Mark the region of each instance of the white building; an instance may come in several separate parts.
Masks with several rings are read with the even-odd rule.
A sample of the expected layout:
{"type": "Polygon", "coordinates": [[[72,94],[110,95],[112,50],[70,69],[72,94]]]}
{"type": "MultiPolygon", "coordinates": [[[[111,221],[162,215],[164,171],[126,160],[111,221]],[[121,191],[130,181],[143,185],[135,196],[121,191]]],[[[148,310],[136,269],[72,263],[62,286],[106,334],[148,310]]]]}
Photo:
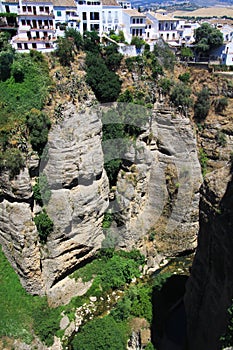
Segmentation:
{"type": "Polygon", "coordinates": [[[122,11],[122,17],[121,30],[123,30],[126,41],[130,43],[133,37],[136,36],[144,39],[145,37],[146,19],[146,15],[137,11],[138,10],[132,9],[127,9],[122,11]]]}
{"type": "Polygon", "coordinates": [[[221,58],[222,62],[222,64],[229,66],[233,66],[233,41],[232,41],[228,43],[227,43],[224,48],[222,54],[221,58]]]}
{"type": "Polygon", "coordinates": [[[179,25],[177,29],[178,31],[178,35],[180,42],[180,44],[187,46],[188,46],[193,44],[195,40],[194,36],[195,34],[195,30],[201,25],[196,22],[186,22],[182,20],[181,20],[179,25]]]}
{"type": "Polygon", "coordinates": [[[80,29],[79,28],[80,19],[78,15],[76,3],[72,0],[53,0],[53,9],[55,20],[55,24],[57,29],[59,26],[59,24],[66,24],[68,27],[80,29]]]}
{"type": "Polygon", "coordinates": [[[151,30],[151,31],[155,33],[150,35],[154,36],[157,32],[157,36],[163,38],[164,41],[172,43],[176,42],[179,43],[180,35],[178,32],[178,29],[180,24],[180,20],[175,18],[167,13],[165,10],[160,10],[156,12],[148,12],[146,15],[149,20],[153,23],[151,30]]]}
{"type": "Polygon", "coordinates": [[[119,28],[119,24],[122,20],[122,7],[114,0],[102,0],[102,32],[107,33],[109,33],[112,29],[114,32],[118,32],[119,28]]]}
{"type": "Polygon", "coordinates": [[[13,47],[17,50],[26,50],[35,49],[39,51],[48,52],[54,50],[54,43],[56,39],[56,35],[54,15],[53,10],[53,4],[52,0],[20,0],[18,5],[18,34],[12,38],[12,43],[13,47]]]}

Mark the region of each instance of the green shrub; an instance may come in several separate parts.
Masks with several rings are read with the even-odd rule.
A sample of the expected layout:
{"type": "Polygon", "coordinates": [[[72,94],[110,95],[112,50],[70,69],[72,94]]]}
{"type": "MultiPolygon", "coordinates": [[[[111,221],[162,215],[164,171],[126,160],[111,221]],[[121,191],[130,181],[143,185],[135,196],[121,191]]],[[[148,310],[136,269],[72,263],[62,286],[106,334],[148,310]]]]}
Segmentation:
{"type": "Polygon", "coordinates": [[[24,165],[24,160],[20,150],[19,150],[15,148],[8,148],[7,150],[0,155],[0,171],[6,170],[9,171],[9,175],[11,179],[13,178],[20,173],[20,170],[23,169],[24,165]]]}
{"type": "Polygon", "coordinates": [[[190,96],[191,96],[191,89],[183,83],[179,83],[172,89],[171,93],[171,97],[170,95],[171,100],[176,107],[180,107],[181,106],[183,108],[187,107],[187,108],[191,107],[193,102],[190,96]]]}
{"type": "Polygon", "coordinates": [[[222,337],[221,335],[220,341],[222,348],[222,349],[228,347],[232,347],[233,345],[233,303],[228,309],[228,323],[226,331],[224,335],[222,337]]]}
{"type": "Polygon", "coordinates": [[[38,110],[34,109],[33,109],[27,114],[26,119],[26,123],[29,130],[30,138],[31,143],[33,150],[37,151],[39,155],[42,155],[43,151],[48,139],[48,133],[51,126],[51,123],[48,117],[43,113],[38,110]]]}
{"type": "Polygon", "coordinates": [[[46,175],[42,173],[43,174],[40,174],[39,178],[36,179],[36,182],[34,186],[33,187],[33,192],[35,201],[41,206],[48,204],[49,201],[51,197],[51,190],[50,190],[46,175]]]}
{"type": "Polygon", "coordinates": [[[204,119],[207,117],[210,107],[210,98],[209,89],[205,87],[197,94],[197,100],[194,105],[194,115],[195,119],[199,121],[204,119]]]}
{"type": "Polygon", "coordinates": [[[86,82],[90,85],[96,96],[99,101],[104,103],[116,101],[119,95],[121,88],[121,83],[118,75],[114,72],[108,69],[103,58],[102,58],[97,54],[92,53],[88,52],[86,58],[86,82]]]}
{"type": "Polygon", "coordinates": [[[34,325],[33,323],[35,333],[39,336],[39,337],[47,346],[51,346],[52,345],[54,341],[54,337],[59,330],[60,328],[61,312],[61,308],[48,308],[47,304],[45,301],[43,304],[39,305],[35,313],[34,318],[34,325]]]}
{"type": "Polygon", "coordinates": [[[221,97],[223,98],[220,98],[214,101],[215,111],[217,113],[221,113],[227,108],[228,104],[228,99],[225,97],[221,97]]]}
{"type": "Polygon", "coordinates": [[[224,132],[220,131],[218,131],[216,137],[217,142],[220,146],[225,147],[227,143],[226,134],[225,136],[224,132]]]}
{"type": "Polygon", "coordinates": [[[102,318],[97,318],[85,324],[75,336],[72,342],[73,350],[94,350],[98,349],[105,350],[126,350],[127,332],[127,328],[124,324],[120,324],[115,321],[113,317],[109,316],[106,316],[102,318]]]}
{"type": "Polygon", "coordinates": [[[205,176],[207,172],[207,165],[208,159],[207,155],[204,151],[203,148],[200,148],[199,153],[199,159],[201,166],[203,176],[205,176]]]}
{"type": "Polygon", "coordinates": [[[45,209],[43,209],[40,213],[35,216],[34,221],[36,225],[41,243],[46,243],[48,235],[53,231],[53,223],[52,221],[47,214],[45,209]]]}
{"type": "Polygon", "coordinates": [[[180,74],[178,77],[179,80],[186,84],[190,81],[190,73],[188,72],[183,73],[185,74],[180,74]]]}

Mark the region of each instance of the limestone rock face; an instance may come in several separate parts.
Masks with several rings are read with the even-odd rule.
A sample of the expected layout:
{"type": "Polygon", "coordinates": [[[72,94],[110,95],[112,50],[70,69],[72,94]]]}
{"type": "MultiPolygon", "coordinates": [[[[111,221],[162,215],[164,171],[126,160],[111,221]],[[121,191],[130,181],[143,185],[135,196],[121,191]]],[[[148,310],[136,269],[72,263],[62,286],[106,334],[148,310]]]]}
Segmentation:
{"type": "Polygon", "coordinates": [[[156,231],[155,238],[157,249],[161,252],[170,255],[189,249],[193,249],[196,245],[196,237],[198,230],[198,221],[199,189],[202,182],[201,168],[198,160],[195,136],[189,119],[175,114],[169,109],[157,109],[152,117],[150,128],[149,132],[142,134],[136,143],[136,147],[131,147],[126,156],[131,163],[119,174],[116,192],[117,202],[120,208],[117,214],[118,220],[121,224],[121,246],[128,246],[152,229],[156,231]]]}
{"type": "Polygon", "coordinates": [[[101,145],[101,122],[95,112],[78,114],[74,106],[70,103],[64,110],[62,116],[62,122],[54,126],[50,132],[48,144],[38,173],[46,175],[48,184],[48,190],[52,193],[49,202],[44,201],[44,205],[49,216],[54,222],[54,232],[48,236],[46,244],[40,244],[37,231],[33,218],[41,209],[34,203],[30,176],[27,167],[12,181],[2,178],[2,194],[0,204],[0,241],[7,256],[21,278],[21,282],[28,291],[35,294],[43,294],[66,276],[83,261],[92,257],[100,246],[104,236],[102,232],[102,223],[103,215],[108,205],[108,193],[109,189],[107,176],[103,168],[103,157],[101,145]]]}
{"type": "Polygon", "coordinates": [[[198,246],[192,269],[191,276],[188,281],[185,302],[187,317],[187,326],[189,345],[190,350],[198,349],[202,350],[207,349],[220,349],[219,340],[220,336],[224,334],[227,323],[227,308],[232,304],[233,292],[232,276],[233,260],[233,240],[232,236],[233,218],[233,193],[232,170],[229,165],[210,173],[207,177],[201,190],[200,215],[200,229],[198,241],[198,246]]]}

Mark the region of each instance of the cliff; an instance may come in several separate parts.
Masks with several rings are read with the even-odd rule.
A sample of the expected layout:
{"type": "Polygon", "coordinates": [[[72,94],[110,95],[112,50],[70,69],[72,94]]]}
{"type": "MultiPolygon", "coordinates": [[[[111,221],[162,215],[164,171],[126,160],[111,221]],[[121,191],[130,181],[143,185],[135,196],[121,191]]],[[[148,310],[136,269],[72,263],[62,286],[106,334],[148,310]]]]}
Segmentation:
{"type": "Polygon", "coordinates": [[[54,126],[50,132],[47,150],[49,155],[46,164],[40,165],[39,172],[46,174],[51,195],[50,201],[45,205],[48,213],[54,224],[54,231],[48,238],[46,244],[40,244],[37,231],[33,218],[41,209],[34,203],[32,188],[32,180],[29,173],[35,172],[36,164],[29,159],[27,166],[14,180],[10,180],[8,174],[1,174],[1,209],[0,242],[7,257],[19,275],[22,283],[26,290],[33,294],[42,294],[50,288],[85,260],[91,258],[100,246],[103,238],[102,227],[103,214],[108,205],[108,180],[103,167],[103,157],[101,145],[101,123],[96,113],[78,113],[73,105],[68,103],[61,114],[62,122],[54,126]]]}
{"type": "Polygon", "coordinates": [[[232,170],[230,164],[213,172],[208,175],[201,190],[200,215],[200,230],[198,238],[198,246],[191,273],[187,286],[187,290],[185,296],[185,304],[187,316],[187,328],[189,345],[189,349],[211,350],[220,349],[219,339],[226,329],[227,321],[227,309],[232,303],[233,293],[232,274],[233,258],[232,254],[233,246],[232,232],[233,222],[233,193],[232,170]]]}
{"type": "Polygon", "coordinates": [[[136,143],[136,147],[131,147],[127,155],[128,163],[119,174],[116,190],[116,194],[119,211],[117,217],[121,225],[123,240],[122,245],[129,246],[149,232],[153,230],[155,234],[154,239],[156,250],[170,256],[186,250],[191,250],[195,248],[198,229],[199,199],[199,188],[202,182],[201,168],[198,160],[196,140],[190,119],[165,106],[157,105],[153,112],[149,129],[139,137],[136,143]]]}

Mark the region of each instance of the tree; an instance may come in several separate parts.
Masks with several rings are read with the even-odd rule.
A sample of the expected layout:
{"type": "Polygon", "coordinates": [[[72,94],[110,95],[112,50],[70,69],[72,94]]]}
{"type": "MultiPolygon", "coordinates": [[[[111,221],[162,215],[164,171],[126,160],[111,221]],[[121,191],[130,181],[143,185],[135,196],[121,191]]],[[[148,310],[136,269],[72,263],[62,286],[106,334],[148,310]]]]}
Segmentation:
{"type": "Polygon", "coordinates": [[[10,178],[13,178],[20,173],[20,171],[24,166],[24,160],[20,151],[16,148],[8,148],[7,150],[0,155],[0,172],[5,169],[9,171],[10,178]]]}
{"type": "Polygon", "coordinates": [[[178,83],[173,89],[170,96],[171,100],[176,107],[181,107],[184,111],[184,108],[188,108],[192,106],[192,100],[190,96],[191,96],[191,89],[183,83],[178,83]]]}
{"type": "Polygon", "coordinates": [[[74,45],[78,51],[79,50],[83,47],[83,39],[80,33],[80,32],[73,28],[67,28],[65,31],[65,38],[69,40],[69,39],[73,40],[74,45]]]}
{"type": "Polygon", "coordinates": [[[228,106],[228,99],[225,97],[221,97],[223,98],[219,98],[214,101],[215,112],[218,113],[222,113],[228,106]]]}
{"type": "Polygon", "coordinates": [[[102,53],[102,57],[104,58],[105,63],[109,70],[115,71],[115,70],[119,68],[123,55],[118,52],[117,47],[115,44],[111,44],[108,46],[106,46],[102,53]]]}
{"type": "Polygon", "coordinates": [[[84,50],[87,51],[95,53],[97,53],[100,51],[100,47],[99,45],[100,39],[98,33],[95,31],[86,31],[83,35],[84,46],[84,50]]]}
{"type": "Polygon", "coordinates": [[[36,225],[38,232],[39,238],[41,242],[42,243],[46,243],[48,235],[53,231],[53,223],[51,219],[49,217],[45,209],[43,209],[40,213],[35,216],[34,221],[36,225]]]}
{"type": "Polygon", "coordinates": [[[203,23],[200,27],[195,30],[195,48],[196,52],[202,55],[204,54],[209,55],[210,51],[222,45],[223,43],[223,34],[217,29],[213,27],[208,23],[203,23]]]}
{"type": "Polygon", "coordinates": [[[75,350],[94,350],[98,349],[105,350],[126,350],[126,334],[125,327],[123,328],[120,324],[116,322],[112,316],[106,316],[102,318],[97,318],[85,324],[75,336],[72,342],[73,348],[75,350]]]}
{"type": "Polygon", "coordinates": [[[43,151],[48,139],[48,133],[51,126],[51,123],[49,119],[46,114],[43,113],[36,109],[33,109],[27,114],[26,119],[26,123],[29,130],[30,138],[30,140],[33,150],[37,151],[39,155],[42,155],[43,151]]]}
{"type": "Polygon", "coordinates": [[[74,59],[73,52],[73,46],[74,44],[72,39],[70,39],[59,37],[58,39],[56,51],[55,51],[57,56],[59,57],[60,64],[64,66],[70,66],[74,59]]]}
{"type": "Polygon", "coordinates": [[[142,39],[136,36],[134,36],[131,41],[131,45],[135,45],[135,46],[137,50],[140,50],[145,43],[146,42],[142,39]]]}
{"type": "Polygon", "coordinates": [[[93,53],[88,52],[86,58],[86,73],[87,71],[86,80],[91,87],[95,94],[97,98],[100,102],[111,102],[116,101],[119,95],[121,88],[121,83],[119,77],[113,72],[108,69],[104,61],[100,56],[93,53]]]}
{"type": "Polygon", "coordinates": [[[182,47],[181,50],[181,54],[180,52],[181,58],[182,60],[187,61],[193,58],[194,56],[194,54],[192,50],[188,47],[182,47]]]}
{"type": "Polygon", "coordinates": [[[209,89],[205,87],[197,94],[197,100],[194,105],[194,117],[198,120],[202,120],[206,118],[208,114],[210,107],[210,100],[209,89]]]}
{"type": "Polygon", "coordinates": [[[4,81],[8,79],[10,76],[10,69],[13,62],[14,57],[14,53],[10,48],[9,50],[3,51],[0,52],[0,80],[4,81]]]}

